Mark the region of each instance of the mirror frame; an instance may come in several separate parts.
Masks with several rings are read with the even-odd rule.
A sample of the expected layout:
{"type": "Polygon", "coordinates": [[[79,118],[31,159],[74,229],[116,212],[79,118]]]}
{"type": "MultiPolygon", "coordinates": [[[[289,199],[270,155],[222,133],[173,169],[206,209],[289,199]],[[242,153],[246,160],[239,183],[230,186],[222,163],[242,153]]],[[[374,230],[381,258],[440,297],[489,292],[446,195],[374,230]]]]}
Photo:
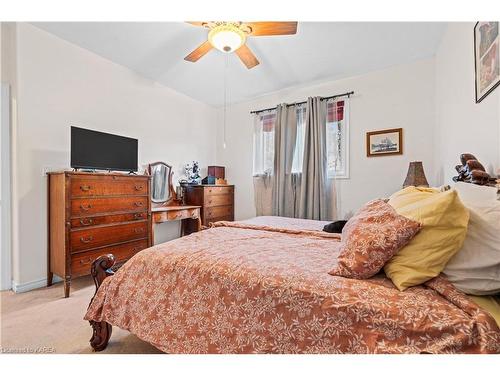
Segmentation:
{"type": "Polygon", "coordinates": [[[170,195],[169,193],[170,198],[163,202],[155,202],[152,200],[152,196],[150,197],[151,201],[154,205],[158,205],[163,206],[170,204],[174,202],[177,202],[177,195],[172,183],[172,177],[173,173],[172,166],[166,163],[161,161],[156,161],[158,162],[149,163],[148,166],[148,170],[147,168],[148,173],[151,177],[151,182],[149,183],[152,183],[153,179],[152,172],[152,168],[158,165],[163,165],[169,168],[170,172],[167,178],[167,182],[169,191],[170,195]]]}

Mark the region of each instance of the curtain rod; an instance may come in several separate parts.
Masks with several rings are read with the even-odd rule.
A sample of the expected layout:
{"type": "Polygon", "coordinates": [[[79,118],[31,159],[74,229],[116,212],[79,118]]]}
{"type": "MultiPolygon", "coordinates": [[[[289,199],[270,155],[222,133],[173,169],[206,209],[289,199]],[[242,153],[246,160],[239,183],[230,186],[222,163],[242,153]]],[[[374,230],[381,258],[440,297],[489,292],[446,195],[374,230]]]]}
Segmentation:
{"type": "MultiPolygon", "coordinates": [[[[319,100],[327,100],[335,98],[340,97],[346,96],[349,97],[354,94],[354,91],[350,91],[342,94],[339,94],[326,97],[323,97],[319,100]]],[[[268,111],[276,109],[276,107],[270,107],[272,108],[268,108],[259,110],[255,110],[250,112],[252,114],[268,111]]],[[[299,105],[307,103],[307,101],[303,101],[304,102],[292,103],[294,104],[289,104],[286,106],[292,106],[299,105]]]]}

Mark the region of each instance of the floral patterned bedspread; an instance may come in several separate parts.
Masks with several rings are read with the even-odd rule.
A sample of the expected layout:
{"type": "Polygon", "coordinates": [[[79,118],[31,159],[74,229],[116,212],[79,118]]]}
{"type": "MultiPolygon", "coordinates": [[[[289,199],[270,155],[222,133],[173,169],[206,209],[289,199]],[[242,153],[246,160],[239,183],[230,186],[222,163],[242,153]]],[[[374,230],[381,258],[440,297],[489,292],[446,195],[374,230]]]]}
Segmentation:
{"type": "Polygon", "coordinates": [[[129,331],[165,352],[172,353],[454,353],[500,353],[500,331],[492,317],[457,290],[443,278],[437,277],[424,285],[400,293],[382,273],[365,281],[328,275],[338,256],[339,236],[318,231],[322,226],[274,219],[217,224],[213,228],[144,250],[137,254],[112,276],[103,282],[85,316],[87,320],[104,321],[129,331]]]}

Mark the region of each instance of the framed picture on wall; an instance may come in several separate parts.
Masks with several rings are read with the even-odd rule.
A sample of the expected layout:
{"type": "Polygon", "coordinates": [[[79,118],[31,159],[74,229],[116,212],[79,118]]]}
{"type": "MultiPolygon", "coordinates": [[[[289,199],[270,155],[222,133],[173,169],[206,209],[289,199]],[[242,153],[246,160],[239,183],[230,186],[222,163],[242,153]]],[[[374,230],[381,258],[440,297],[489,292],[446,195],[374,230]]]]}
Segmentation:
{"type": "Polygon", "coordinates": [[[499,34],[499,22],[477,22],[474,28],[474,45],[475,67],[475,91],[476,103],[480,102],[500,84],[500,65],[499,34]]]}
{"type": "Polygon", "coordinates": [[[395,155],[399,155],[403,153],[403,141],[402,128],[396,128],[394,129],[390,129],[368,132],[367,131],[366,138],[366,145],[367,157],[380,156],[395,155]]]}

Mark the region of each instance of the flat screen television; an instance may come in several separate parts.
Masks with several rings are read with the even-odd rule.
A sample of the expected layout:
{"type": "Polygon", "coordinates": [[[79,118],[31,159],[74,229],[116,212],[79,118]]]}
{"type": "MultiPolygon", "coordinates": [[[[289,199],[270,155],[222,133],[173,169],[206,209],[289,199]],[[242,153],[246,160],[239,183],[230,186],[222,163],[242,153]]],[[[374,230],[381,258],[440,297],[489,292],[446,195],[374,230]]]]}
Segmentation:
{"type": "Polygon", "coordinates": [[[81,168],[86,169],[98,169],[118,171],[138,171],[138,140],[127,137],[71,126],[71,167],[77,169],[81,168]]]}

